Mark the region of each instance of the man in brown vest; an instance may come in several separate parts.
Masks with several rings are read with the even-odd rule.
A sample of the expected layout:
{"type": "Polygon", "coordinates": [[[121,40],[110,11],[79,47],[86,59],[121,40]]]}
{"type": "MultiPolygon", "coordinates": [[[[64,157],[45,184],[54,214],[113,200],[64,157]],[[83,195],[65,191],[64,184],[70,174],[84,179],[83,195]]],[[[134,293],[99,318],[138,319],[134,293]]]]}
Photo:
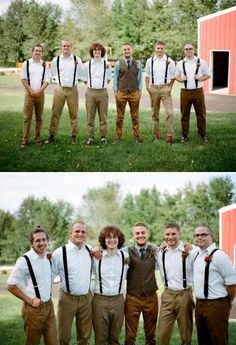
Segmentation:
{"type": "Polygon", "coordinates": [[[141,94],[142,86],[142,66],[140,61],[133,59],[132,54],[133,49],[132,45],[128,43],[123,43],[122,50],[124,57],[123,59],[117,61],[115,65],[113,87],[115,95],[116,101],[117,112],[116,127],[116,138],[119,142],[122,136],[122,133],[125,110],[127,102],[129,103],[132,122],[133,132],[135,142],[137,143],[141,142],[140,138],[139,129],[139,106],[141,94]]]}
{"type": "Polygon", "coordinates": [[[134,345],[137,334],[140,315],[142,312],[145,332],[145,345],[156,345],[155,334],[158,312],[157,286],[155,278],[155,271],[157,264],[156,252],[153,247],[147,244],[149,233],[148,226],[144,223],[135,223],[133,230],[133,236],[135,243],[135,245],[128,248],[129,255],[130,259],[128,272],[127,275],[127,292],[125,304],[125,318],[126,330],[125,345],[134,345]]]}

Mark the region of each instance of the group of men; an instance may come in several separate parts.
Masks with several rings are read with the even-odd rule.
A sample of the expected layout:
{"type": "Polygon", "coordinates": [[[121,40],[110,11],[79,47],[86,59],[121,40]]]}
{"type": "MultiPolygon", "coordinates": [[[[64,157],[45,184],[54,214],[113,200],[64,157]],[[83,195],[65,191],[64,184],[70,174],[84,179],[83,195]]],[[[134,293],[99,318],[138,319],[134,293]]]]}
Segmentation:
{"type": "Polygon", "coordinates": [[[8,289],[24,302],[22,314],[27,345],[38,345],[42,334],[46,345],[70,345],[71,329],[74,317],[76,321],[77,344],[88,345],[93,325],[96,345],[120,345],[119,339],[124,317],[125,315],[125,345],[134,345],[136,340],[140,316],[142,312],[146,345],[169,345],[176,319],[178,326],[182,345],[191,345],[194,306],[193,289],[196,299],[195,319],[199,345],[228,345],[228,320],[236,288],[236,273],[228,256],[216,247],[211,228],[205,224],[198,226],[195,230],[196,247],[181,241],[181,231],[177,223],[168,223],[164,230],[165,243],[158,248],[148,244],[149,232],[148,226],[141,222],[135,224],[132,230],[134,246],[122,248],[126,237],[116,225],[106,225],[100,233],[98,239],[102,252],[94,249],[86,243],[87,230],[84,222],[76,221],[71,227],[68,243],[54,251],[51,259],[47,254],[48,234],[41,226],[32,230],[29,238],[31,249],[17,261],[16,265],[8,280],[8,289]],[[51,297],[52,278],[60,275],[60,288],[58,306],[58,319],[57,328],[51,297]],[[160,270],[162,280],[165,287],[161,297],[161,301],[156,342],[156,330],[158,311],[157,285],[155,275],[156,268],[160,270]],[[91,289],[91,278],[93,273],[95,278],[91,289]],[[127,281],[125,293],[125,278],[127,281]]]}
{"type": "MultiPolygon", "coordinates": [[[[49,131],[49,137],[44,144],[50,144],[54,142],[63,109],[66,101],[68,107],[71,126],[71,143],[76,145],[78,133],[78,94],[77,81],[82,80],[87,85],[86,98],[88,145],[93,145],[95,141],[94,136],[95,129],[94,125],[97,111],[99,116],[100,138],[101,144],[107,144],[107,132],[108,96],[107,87],[112,78],[112,71],[110,62],[105,59],[106,48],[100,43],[93,43],[89,49],[90,60],[83,64],[80,58],[72,54],[72,43],[68,40],[62,40],[62,54],[54,58],[49,69],[48,65],[42,60],[43,48],[40,44],[34,45],[32,49],[32,58],[23,62],[21,78],[25,90],[23,136],[21,147],[25,148],[29,143],[30,126],[34,110],[35,112],[35,145],[41,145],[41,132],[44,103],[44,91],[52,79],[57,83],[54,93],[50,126],[49,131]]],[[[159,116],[161,101],[166,111],[166,142],[173,143],[174,127],[173,105],[171,92],[175,79],[182,84],[180,100],[182,134],[181,143],[189,142],[190,109],[193,104],[196,113],[198,133],[202,142],[209,142],[206,133],[206,110],[202,83],[210,77],[209,69],[205,61],[194,56],[194,48],[192,44],[185,44],[184,49],[185,58],[178,62],[176,67],[173,60],[167,56],[165,42],[157,41],[155,45],[155,55],[147,60],[145,70],[145,84],[150,97],[152,113],[152,133],[154,141],[159,141],[161,137],[159,116]]],[[[129,104],[132,123],[133,136],[136,143],[142,142],[139,127],[139,108],[143,85],[142,74],[142,65],[140,61],[133,58],[133,46],[129,43],[123,43],[122,48],[123,58],[117,61],[114,68],[113,87],[116,103],[117,114],[116,119],[116,139],[118,143],[122,138],[126,104],[129,104]]]]}

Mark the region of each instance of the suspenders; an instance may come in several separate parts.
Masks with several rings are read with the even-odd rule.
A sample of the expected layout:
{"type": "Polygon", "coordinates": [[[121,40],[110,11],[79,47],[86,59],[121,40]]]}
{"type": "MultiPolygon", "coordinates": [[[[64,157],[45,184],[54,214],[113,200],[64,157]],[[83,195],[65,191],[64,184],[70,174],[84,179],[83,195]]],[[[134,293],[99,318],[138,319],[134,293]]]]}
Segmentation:
{"type": "MultiPolygon", "coordinates": [[[[105,84],[106,67],[106,62],[104,59],[103,63],[104,61],[104,70],[103,77],[102,88],[104,88],[105,84]]],[[[91,59],[89,62],[89,76],[90,84],[90,88],[92,88],[92,83],[91,68],[91,59]]]]}
{"type": "Polygon", "coordinates": [[[209,266],[211,261],[212,255],[213,257],[214,252],[218,250],[218,248],[215,248],[209,255],[209,259],[206,263],[205,269],[204,280],[204,295],[207,300],[208,294],[208,290],[209,274],[209,266]]]}
{"type": "MultiPolygon", "coordinates": [[[[169,59],[167,55],[166,65],[165,74],[164,80],[164,84],[167,84],[167,78],[168,70],[169,62],[168,58],[169,59]]],[[[154,63],[154,57],[152,57],[151,60],[151,71],[152,81],[152,85],[154,85],[154,71],[153,67],[154,63]]]]}
{"type": "MultiPolygon", "coordinates": [[[[74,66],[75,64],[74,71],[73,81],[72,88],[75,84],[76,74],[77,64],[77,60],[75,55],[73,55],[74,61],[74,66]]],[[[60,87],[61,85],[60,72],[59,70],[60,56],[58,56],[57,59],[57,66],[58,80],[60,87]]]]}
{"type": "MultiPolygon", "coordinates": [[[[30,80],[29,65],[29,60],[26,60],[26,64],[27,78],[28,84],[30,87],[30,80]]],[[[43,84],[45,75],[46,65],[45,61],[44,60],[42,64],[43,68],[43,72],[42,74],[41,87],[43,84]]]]}
{"type": "MultiPolygon", "coordinates": [[[[199,70],[200,64],[200,58],[197,58],[197,64],[196,68],[195,75],[197,75],[199,70]]],[[[183,61],[183,72],[186,77],[187,75],[185,66],[185,62],[187,61],[183,61]]],[[[195,80],[196,89],[198,86],[198,80],[195,80]]],[[[187,88],[187,80],[184,81],[185,88],[187,88]]]]}
{"type": "MultiPolygon", "coordinates": [[[[37,282],[35,276],[30,260],[28,256],[27,255],[23,255],[23,256],[26,260],[29,271],[31,278],[34,288],[36,297],[39,299],[41,299],[40,293],[39,291],[37,282]]],[[[51,266],[51,262],[49,259],[50,264],[51,266]]]]}
{"type": "MultiPolygon", "coordinates": [[[[63,262],[65,278],[66,288],[68,293],[70,293],[69,278],[68,272],[67,255],[66,251],[66,247],[65,244],[62,248],[63,262]]],[[[89,254],[90,256],[90,250],[86,244],[85,247],[89,254]]]]}
{"type": "MultiPolygon", "coordinates": [[[[208,291],[209,275],[209,268],[211,260],[213,255],[218,249],[219,248],[215,248],[209,255],[208,258],[210,259],[207,261],[206,262],[204,276],[204,296],[207,300],[208,295],[208,291]]],[[[199,252],[198,252],[195,257],[194,259],[194,263],[195,262],[199,254],[199,252]]]]}
{"type": "MultiPolygon", "coordinates": [[[[124,270],[124,253],[121,251],[120,251],[122,259],[122,268],[120,280],[118,292],[119,295],[121,292],[122,285],[124,270]]],[[[101,269],[101,265],[102,259],[100,259],[98,265],[99,282],[100,294],[103,294],[102,283],[101,269]]]]}
{"type": "MultiPolygon", "coordinates": [[[[182,263],[183,279],[183,288],[185,289],[187,288],[187,284],[186,267],[186,256],[183,256],[182,259],[182,263]]],[[[166,272],[165,261],[166,250],[167,252],[166,248],[163,252],[162,257],[163,270],[164,274],[165,287],[168,287],[168,281],[166,272]]]]}

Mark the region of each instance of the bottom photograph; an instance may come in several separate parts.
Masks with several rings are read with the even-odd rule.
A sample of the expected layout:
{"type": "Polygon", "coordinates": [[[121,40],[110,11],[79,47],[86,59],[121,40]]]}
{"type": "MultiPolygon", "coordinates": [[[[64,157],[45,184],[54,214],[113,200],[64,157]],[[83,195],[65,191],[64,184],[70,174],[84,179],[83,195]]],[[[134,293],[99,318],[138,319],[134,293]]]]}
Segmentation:
{"type": "Polygon", "coordinates": [[[135,345],[216,345],[234,345],[236,341],[236,173],[0,173],[1,200],[0,204],[0,302],[3,311],[0,317],[0,337],[2,345],[80,345],[135,345]]]}

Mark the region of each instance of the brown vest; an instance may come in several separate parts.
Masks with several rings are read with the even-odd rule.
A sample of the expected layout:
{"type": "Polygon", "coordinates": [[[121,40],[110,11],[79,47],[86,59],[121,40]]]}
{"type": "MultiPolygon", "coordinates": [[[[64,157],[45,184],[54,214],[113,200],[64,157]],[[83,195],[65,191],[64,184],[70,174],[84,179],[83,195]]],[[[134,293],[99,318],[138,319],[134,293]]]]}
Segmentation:
{"type": "Polygon", "coordinates": [[[127,275],[127,292],[136,296],[148,296],[153,294],[158,289],[155,277],[155,257],[150,255],[149,251],[152,247],[148,246],[143,260],[141,258],[135,247],[129,247],[128,252],[129,250],[130,263],[127,275]]]}
{"type": "Polygon", "coordinates": [[[137,74],[138,75],[137,61],[133,59],[132,61],[129,70],[124,59],[123,59],[119,61],[119,73],[118,86],[118,90],[122,92],[134,92],[139,89],[138,88],[137,74]]]}

